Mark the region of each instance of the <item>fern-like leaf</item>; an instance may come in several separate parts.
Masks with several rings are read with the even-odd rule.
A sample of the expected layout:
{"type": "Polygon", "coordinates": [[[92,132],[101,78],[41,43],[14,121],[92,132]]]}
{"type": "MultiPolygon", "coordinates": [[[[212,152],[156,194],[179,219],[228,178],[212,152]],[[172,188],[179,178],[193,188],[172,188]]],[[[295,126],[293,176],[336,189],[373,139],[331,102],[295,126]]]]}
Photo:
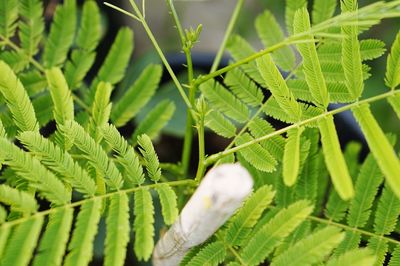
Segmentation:
{"type": "Polygon", "coordinates": [[[72,51],[71,58],[66,64],[65,69],[65,76],[68,84],[72,90],[79,88],[80,84],[94,62],[95,58],[95,54],[94,50],[97,46],[100,40],[101,34],[101,28],[100,11],[95,1],[85,1],[82,12],[80,26],[77,34],[76,43],[77,48],[72,51]]]}
{"type": "Polygon", "coordinates": [[[135,237],[134,250],[136,255],[139,260],[148,260],[152,253],[154,246],[154,239],[153,241],[154,233],[154,208],[152,199],[151,195],[149,191],[145,189],[141,189],[134,193],[135,204],[134,209],[135,216],[134,225],[135,237]]]}
{"type": "Polygon", "coordinates": [[[23,266],[28,265],[40,234],[41,228],[43,223],[43,219],[42,215],[37,217],[34,217],[16,226],[10,238],[2,256],[0,260],[0,265],[6,265],[23,266]]]}
{"type": "Polygon", "coordinates": [[[63,181],[67,182],[79,192],[84,194],[89,197],[94,196],[96,189],[96,185],[93,180],[83,168],[76,162],[72,158],[70,154],[64,151],[47,139],[43,137],[38,133],[34,132],[24,132],[17,137],[27,149],[46,166],[63,177],[63,181]]]}
{"type": "Polygon", "coordinates": [[[393,266],[400,265],[400,246],[398,245],[394,250],[392,253],[392,255],[390,261],[388,265],[391,266],[393,266]]]}
{"type": "MultiPolygon", "coordinates": [[[[392,233],[395,228],[398,218],[400,214],[400,200],[398,197],[386,183],[384,188],[377,207],[375,214],[374,226],[373,226],[375,233],[379,236],[383,236],[392,233]]],[[[372,250],[377,259],[375,265],[382,265],[385,258],[386,253],[388,249],[387,241],[383,238],[379,237],[373,237],[369,239],[368,248],[372,250]]]]}
{"type": "Polygon", "coordinates": [[[388,140],[377,122],[373,116],[369,107],[367,103],[353,109],[353,113],[355,116],[366,138],[368,145],[388,183],[396,195],[400,196],[400,177],[398,173],[400,173],[400,162],[388,140]]]}
{"type": "Polygon", "coordinates": [[[68,120],[74,120],[74,108],[73,99],[70,91],[66,81],[63,74],[59,68],[53,68],[46,71],[46,75],[49,86],[51,96],[53,101],[54,107],[54,117],[58,125],[59,124],[64,124],[68,120]]]}
{"type": "MultiPolygon", "coordinates": [[[[370,216],[373,202],[378,191],[378,189],[383,180],[383,176],[377,164],[372,155],[369,155],[363,164],[358,175],[355,187],[355,197],[352,199],[348,213],[347,220],[347,224],[356,228],[363,228],[366,224],[370,216]]],[[[350,232],[346,232],[346,238],[339,246],[336,252],[337,254],[341,254],[347,251],[358,247],[359,243],[361,240],[361,235],[355,232],[348,231],[350,232]]]]}
{"type": "Polygon", "coordinates": [[[47,39],[46,45],[43,52],[43,57],[44,65],[49,68],[62,65],[66,59],[69,49],[73,41],[75,33],[76,27],[77,16],[76,15],[76,0],[66,0],[63,5],[57,6],[52,24],[49,35],[47,39]]]}
{"type": "Polygon", "coordinates": [[[327,264],[325,265],[330,266],[336,266],[351,265],[370,266],[374,265],[375,259],[375,258],[370,250],[366,248],[362,249],[356,249],[349,251],[342,255],[338,257],[334,257],[328,260],[327,264]]]}
{"type": "Polygon", "coordinates": [[[394,110],[398,118],[400,118],[400,95],[398,94],[396,94],[396,95],[388,97],[388,101],[394,110]]]}
{"type": "Polygon", "coordinates": [[[288,131],[288,138],[286,142],[284,155],[283,160],[283,178],[285,185],[290,186],[294,185],[299,174],[300,166],[300,143],[301,135],[304,130],[303,126],[298,128],[295,128],[288,131]]]}
{"type": "Polygon", "coordinates": [[[400,83],[400,32],[399,32],[396,37],[391,49],[391,52],[388,58],[386,71],[385,82],[388,87],[392,89],[396,88],[400,83]]]}
{"type": "Polygon", "coordinates": [[[8,0],[6,1],[2,1],[0,4],[0,35],[5,38],[7,39],[13,36],[17,27],[18,11],[19,0],[8,0]]]}
{"type": "MultiPolygon", "coordinates": [[[[370,60],[380,57],[385,51],[385,43],[379,40],[375,39],[360,40],[360,51],[361,61],[370,60]]],[[[321,45],[318,49],[318,56],[321,61],[336,62],[342,55],[342,44],[337,42],[328,42],[321,45]]]]}
{"type": "Polygon", "coordinates": [[[43,9],[42,2],[38,0],[24,0],[20,2],[20,14],[22,18],[19,24],[19,37],[21,41],[21,46],[25,53],[29,56],[34,56],[38,52],[39,44],[41,40],[44,29],[43,13],[43,9]]]}
{"type": "MultiPolygon", "coordinates": [[[[252,165],[259,170],[266,172],[273,172],[276,168],[277,162],[275,158],[264,148],[260,144],[256,143],[254,144],[239,151],[239,152],[244,158],[247,161],[252,165]]],[[[253,140],[253,139],[247,132],[236,139],[235,144],[238,146],[253,140]]]]}
{"type": "Polygon", "coordinates": [[[225,75],[224,83],[229,86],[232,91],[236,96],[236,97],[240,99],[247,104],[253,106],[258,106],[262,103],[264,96],[262,92],[252,80],[243,73],[240,69],[236,68],[236,69],[230,71],[225,75]]]}
{"type": "MultiPolygon", "coordinates": [[[[267,9],[264,13],[258,16],[255,21],[255,26],[258,34],[264,46],[267,48],[276,44],[283,41],[285,37],[283,32],[281,28],[273,14],[267,9]]],[[[285,46],[273,52],[272,56],[277,65],[284,71],[290,71],[294,67],[295,61],[295,56],[293,50],[289,47],[285,46]]]]}
{"type": "Polygon", "coordinates": [[[299,201],[280,211],[261,228],[254,235],[244,248],[240,254],[244,262],[248,265],[257,265],[264,261],[265,259],[280,242],[285,238],[311,214],[313,208],[309,204],[307,201],[299,201]]]}
{"type": "Polygon", "coordinates": [[[94,99],[95,93],[97,86],[100,81],[111,83],[113,85],[119,82],[123,77],[133,50],[133,32],[128,28],[123,28],[119,30],[117,35],[110,50],[100,68],[95,79],[92,83],[89,91],[88,100],[90,105],[94,99]]]}
{"type": "Polygon", "coordinates": [[[11,210],[13,211],[25,213],[30,213],[35,212],[38,208],[37,202],[33,196],[27,192],[16,189],[4,184],[0,186],[0,202],[4,203],[11,206],[11,210]]]}
{"type": "Polygon", "coordinates": [[[212,266],[217,266],[224,261],[224,260],[226,256],[226,252],[225,247],[223,242],[218,241],[209,244],[204,247],[186,264],[184,265],[191,266],[199,266],[203,265],[212,266]]]}
{"type": "Polygon", "coordinates": [[[161,171],[158,157],[156,153],[153,145],[150,138],[146,135],[140,135],[137,140],[140,147],[140,149],[139,149],[142,154],[144,158],[144,164],[147,170],[147,172],[151,180],[155,182],[159,181],[161,177],[161,171]]]}
{"type": "Polygon", "coordinates": [[[73,209],[68,207],[56,211],[49,216],[49,221],[46,227],[46,230],[42,238],[39,246],[38,253],[35,257],[33,264],[33,266],[50,265],[61,265],[62,259],[66,249],[72,224],[73,216],[73,209]]]}
{"type": "Polygon", "coordinates": [[[300,8],[304,8],[307,4],[307,0],[286,0],[285,15],[285,20],[288,33],[291,34],[293,33],[293,27],[295,18],[295,14],[300,8]]]}
{"type": "MultiPolygon", "coordinates": [[[[285,140],[280,134],[276,136],[272,137],[267,140],[260,142],[261,146],[265,147],[271,154],[274,157],[279,161],[281,161],[283,157],[284,152],[285,140]]],[[[274,132],[275,128],[267,121],[264,119],[257,117],[250,122],[248,126],[252,136],[255,138],[258,138],[274,132]]]]}
{"type": "MultiPolygon", "coordinates": [[[[326,108],[329,102],[329,97],[328,92],[323,74],[317,53],[315,43],[310,42],[297,45],[299,51],[303,58],[303,69],[307,83],[310,89],[311,94],[317,103],[321,105],[326,108]]],[[[296,12],[295,16],[294,27],[294,32],[297,34],[310,31],[311,27],[310,22],[310,18],[306,8],[303,8],[296,12]]],[[[314,37],[311,35],[307,35],[307,39],[313,40],[314,37]]]]}
{"type": "Polygon", "coordinates": [[[127,91],[124,95],[120,100],[116,102],[112,110],[111,117],[114,124],[118,127],[123,126],[137,114],[143,106],[145,106],[150,99],[154,94],[157,88],[161,78],[162,72],[161,66],[157,65],[149,65],[142,73],[131,87],[127,91]]]}
{"type": "Polygon", "coordinates": [[[105,243],[105,260],[104,265],[111,266],[115,266],[124,265],[126,253],[126,248],[129,241],[129,233],[130,229],[129,222],[129,201],[127,195],[123,193],[117,194],[111,197],[107,216],[106,221],[106,227],[107,233],[105,243]]]}
{"type": "Polygon", "coordinates": [[[174,191],[169,185],[165,184],[160,184],[156,189],[159,196],[160,201],[162,209],[162,215],[164,219],[165,225],[169,225],[173,224],[178,216],[177,199],[177,197],[174,191]]]}
{"type": "MultiPolygon", "coordinates": [[[[4,250],[6,246],[8,240],[11,232],[11,226],[10,226],[6,224],[0,226],[0,255],[2,259],[4,251],[4,250]]],[[[7,214],[5,210],[3,208],[3,215],[5,212],[5,216],[7,214]]],[[[0,262],[1,264],[1,260],[0,258],[0,262]]],[[[5,217],[4,218],[5,220],[5,217]]]]}
{"type": "MultiPolygon", "coordinates": [[[[345,81],[347,87],[351,95],[356,99],[360,97],[364,88],[362,70],[362,64],[360,50],[360,44],[358,40],[358,29],[357,25],[353,25],[349,26],[342,26],[342,34],[345,36],[342,43],[342,63],[344,71],[345,81]]],[[[351,12],[357,10],[357,0],[343,0],[341,3],[342,12],[351,12]]]]}
{"type": "Polygon", "coordinates": [[[64,205],[70,201],[71,194],[65,187],[59,179],[58,179],[49,171],[36,159],[29,154],[25,152],[6,139],[0,137],[0,144],[2,148],[0,151],[0,158],[16,172],[21,177],[29,182],[30,187],[38,189],[40,194],[55,205],[64,205]]]}
{"type": "Polygon", "coordinates": [[[337,228],[332,226],[328,226],[308,236],[303,239],[298,241],[295,245],[277,257],[273,259],[271,266],[280,266],[292,264],[295,265],[310,265],[319,263],[323,261],[325,257],[331,253],[332,249],[336,247],[344,238],[344,234],[337,228]]]}
{"type": "Polygon", "coordinates": [[[272,190],[272,186],[267,185],[260,188],[248,199],[246,201],[235,217],[231,221],[228,226],[226,230],[225,239],[230,245],[235,246],[240,246],[247,238],[250,234],[252,229],[258,221],[266,208],[268,207],[276,193],[272,190]]]}
{"type": "Polygon", "coordinates": [[[231,138],[235,136],[236,130],[236,128],[234,124],[221,113],[215,110],[210,110],[206,113],[205,117],[205,121],[204,125],[209,128],[217,134],[223,137],[227,138],[231,138]]]}
{"type": "Polygon", "coordinates": [[[319,127],[321,134],[321,139],[324,156],[326,165],[330,173],[332,181],[334,185],[336,190],[342,199],[347,200],[354,196],[354,190],[351,177],[349,174],[349,172],[341,150],[339,140],[336,131],[332,116],[330,115],[324,118],[323,118],[318,121],[319,127]]]}
{"type": "Polygon", "coordinates": [[[88,201],[82,205],[76,221],[74,230],[72,234],[72,238],[69,244],[68,249],[69,252],[66,257],[64,263],[65,266],[74,266],[87,265],[91,261],[93,253],[93,242],[98,229],[98,224],[100,220],[101,216],[102,201],[97,198],[88,201]]]}
{"type": "Polygon", "coordinates": [[[0,91],[5,99],[8,107],[9,108],[16,126],[22,131],[39,131],[38,124],[36,119],[35,112],[31,102],[22,84],[8,65],[1,61],[0,62],[0,73],[3,73],[0,77],[0,91]]]}
{"type": "Polygon", "coordinates": [[[91,118],[89,122],[89,131],[90,135],[94,138],[96,142],[100,141],[102,137],[101,132],[101,128],[108,123],[110,116],[112,103],[111,105],[110,100],[112,88],[110,83],[100,82],[97,87],[94,101],[92,107],[91,114],[91,118]]]}
{"type": "Polygon", "coordinates": [[[329,19],[333,16],[337,6],[337,1],[335,0],[315,0],[313,1],[312,20],[314,25],[318,24],[328,19],[329,19]]]}
{"type": "MultiPolygon", "coordinates": [[[[251,45],[247,41],[241,37],[237,35],[233,35],[227,44],[227,48],[230,53],[235,60],[238,61],[252,55],[256,52],[251,45]]],[[[259,72],[256,64],[254,61],[250,61],[250,62],[241,66],[243,70],[248,76],[259,84],[264,85],[264,81],[259,72]]]]}
{"type": "Polygon", "coordinates": [[[60,127],[62,133],[69,138],[73,140],[74,145],[85,154],[88,161],[95,169],[99,171],[105,180],[112,189],[118,190],[123,184],[123,180],[121,175],[118,169],[113,161],[109,159],[106,153],[99,144],[96,143],[94,139],[90,137],[88,133],[75,121],[66,121],[66,123],[60,127]]]}
{"type": "Polygon", "coordinates": [[[106,141],[117,154],[116,158],[118,163],[122,165],[125,171],[125,175],[124,176],[129,178],[133,183],[137,185],[141,185],[144,181],[144,177],[143,170],[139,162],[139,159],[134,150],[132,146],[130,146],[126,140],[121,136],[119,132],[114,125],[107,124],[103,128],[103,136],[106,141]]]}
{"type": "Polygon", "coordinates": [[[239,122],[244,122],[248,119],[249,115],[249,111],[246,105],[244,104],[237,98],[220,84],[214,80],[209,80],[201,85],[200,88],[201,92],[210,103],[212,107],[223,113],[227,116],[239,122]]]}
{"type": "MultiPolygon", "coordinates": [[[[342,199],[336,191],[332,188],[327,201],[325,211],[325,216],[334,221],[338,222],[342,220],[345,216],[350,203],[350,202],[342,199]]],[[[350,176],[356,176],[359,170],[358,162],[361,150],[361,146],[359,143],[351,142],[346,146],[344,153],[344,157],[346,162],[348,166],[350,176]]]]}
{"type": "Polygon", "coordinates": [[[174,113],[176,108],[174,102],[167,100],[163,100],[152,109],[146,116],[143,121],[140,122],[136,128],[131,138],[133,144],[135,144],[138,136],[144,134],[148,135],[152,139],[156,138],[159,134],[162,129],[169,121],[172,117],[174,113]]]}
{"type": "Polygon", "coordinates": [[[307,199],[311,201],[311,202],[315,202],[317,195],[317,190],[320,173],[319,171],[321,167],[320,163],[319,152],[319,132],[315,129],[309,129],[305,130],[304,134],[309,141],[310,145],[309,153],[299,177],[299,179],[296,184],[295,189],[296,199],[307,199]]]}
{"type": "Polygon", "coordinates": [[[270,55],[268,54],[257,60],[257,65],[264,80],[272,94],[274,98],[282,109],[294,120],[300,120],[302,115],[302,111],[300,105],[295,99],[292,93],[287,86],[287,85],[280,72],[274,63],[270,55]]]}

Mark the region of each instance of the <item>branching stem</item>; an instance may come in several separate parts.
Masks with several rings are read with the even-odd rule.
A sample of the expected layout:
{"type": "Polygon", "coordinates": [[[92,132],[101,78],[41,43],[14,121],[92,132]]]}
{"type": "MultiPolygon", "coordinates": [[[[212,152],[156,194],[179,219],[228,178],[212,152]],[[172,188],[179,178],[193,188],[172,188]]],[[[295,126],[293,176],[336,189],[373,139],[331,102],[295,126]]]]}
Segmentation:
{"type": "Polygon", "coordinates": [[[370,103],[387,98],[388,97],[396,95],[400,93],[400,90],[396,90],[394,91],[390,91],[386,93],[371,97],[364,100],[355,102],[333,110],[325,112],[321,114],[311,118],[298,122],[286,127],[269,134],[253,140],[246,143],[223,151],[210,156],[209,156],[205,162],[206,166],[207,166],[228,155],[234,153],[252,145],[271,138],[275,136],[280,135],[284,133],[293,128],[297,128],[297,127],[306,125],[312,122],[314,122],[329,115],[334,115],[351,109],[362,104],[370,103]]]}
{"type": "Polygon", "coordinates": [[[198,184],[194,180],[188,179],[184,179],[186,180],[173,181],[142,186],[113,192],[102,195],[97,195],[93,197],[72,203],[68,204],[58,207],[53,208],[33,214],[33,215],[25,217],[8,222],[3,223],[0,227],[5,226],[11,226],[22,223],[32,218],[42,216],[49,215],[60,210],[64,208],[72,208],[80,206],[89,201],[96,199],[105,199],[117,194],[123,194],[132,193],[137,191],[141,189],[154,189],[164,184],[171,186],[195,186],[198,184]]]}

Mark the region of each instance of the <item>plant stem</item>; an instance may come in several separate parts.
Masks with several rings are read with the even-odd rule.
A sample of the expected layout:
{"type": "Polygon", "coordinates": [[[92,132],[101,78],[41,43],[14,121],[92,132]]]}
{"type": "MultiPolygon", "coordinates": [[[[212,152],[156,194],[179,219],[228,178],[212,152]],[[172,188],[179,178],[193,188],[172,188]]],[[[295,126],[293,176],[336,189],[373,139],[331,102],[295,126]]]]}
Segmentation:
{"type": "Polygon", "coordinates": [[[225,50],[227,42],[232,32],[238,18],[240,12],[243,6],[244,0],[238,0],[234,11],[230,20],[222,42],[214,60],[214,61],[210,70],[210,74],[211,73],[216,71],[218,67],[225,50]]]}
{"type": "Polygon", "coordinates": [[[195,181],[200,182],[200,181],[204,174],[206,164],[204,163],[206,162],[205,157],[205,151],[204,132],[204,116],[205,115],[201,114],[198,123],[197,127],[198,131],[199,159],[198,167],[195,179],[195,181]]]}
{"type": "Polygon", "coordinates": [[[131,5],[135,12],[137,17],[139,18],[141,23],[158,54],[164,65],[171,77],[180,94],[183,99],[189,110],[192,110],[192,105],[189,100],[183,88],[178,79],[173,71],[164,54],[154,36],[145,19],[141,13],[140,10],[134,0],[130,0],[131,5]]]}
{"type": "MultiPolygon", "coordinates": [[[[186,38],[181,24],[172,0],[166,0],[169,8],[179,35],[180,37],[182,49],[185,53],[187,69],[188,73],[189,91],[189,101],[192,106],[194,105],[196,89],[196,86],[193,86],[193,66],[192,59],[191,50],[186,44],[186,38]]],[[[193,137],[193,118],[191,113],[187,112],[185,133],[181,159],[182,171],[182,175],[186,176],[188,171],[192,147],[193,137]]]]}
{"type": "Polygon", "coordinates": [[[325,112],[321,114],[311,118],[298,122],[286,127],[269,134],[253,140],[246,143],[209,156],[205,163],[206,166],[211,164],[215,162],[223,157],[241,150],[254,144],[284,133],[291,129],[296,128],[300,126],[306,125],[312,122],[314,122],[329,115],[337,114],[351,109],[362,104],[370,103],[387,98],[388,97],[393,96],[400,93],[400,89],[395,91],[390,91],[386,93],[371,97],[364,100],[355,102],[333,110],[325,112]]]}
{"type": "Polygon", "coordinates": [[[117,194],[123,194],[132,193],[137,191],[141,189],[154,189],[164,184],[171,186],[196,186],[198,183],[191,179],[187,179],[183,180],[159,183],[132,188],[124,190],[121,190],[102,195],[97,195],[93,197],[72,203],[58,207],[53,208],[33,214],[33,215],[8,222],[3,223],[0,227],[5,226],[12,226],[18,224],[35,217],[44,216],[58,211],[63,208],[72,208],[80,206],[85,203],[92,200],[97,199],[103,199],[111,197],[117,194]]]}

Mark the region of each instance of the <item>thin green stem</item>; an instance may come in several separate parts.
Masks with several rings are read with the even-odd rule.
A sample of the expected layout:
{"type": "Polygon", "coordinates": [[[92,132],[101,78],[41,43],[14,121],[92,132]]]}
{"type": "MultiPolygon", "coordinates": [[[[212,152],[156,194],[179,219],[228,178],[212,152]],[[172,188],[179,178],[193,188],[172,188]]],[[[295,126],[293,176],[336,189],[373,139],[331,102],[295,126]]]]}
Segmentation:
{"type": "MultiPolygon", "coordinates": [[[[296,37],[296,39],[292,38],[288,38],[279,43],[276,44],[258,52],[225,67],[215,71],[206,75],[200,76],[194,81],[196,85],[199,85],[210,79],[217,77],[231,70],[255,60],[265,55],[273,52],[283,47],[294,44],[303,43],[316,42],[319,40],[315,39],[313,40],[309,39],[300,39],[296,37]]],[[[304,36],[304,38],[307,38],[307,36],[304,36]]]]}
{"type": "Polygon", "coordinates": [[[205,162],[206,167],[207,166],[228,155],[234,153],[252,145],[284,133],[291,129],[306,125],[310,123],[314,122],[329,115],[333,115],[349,110],[362,104],[371,103],[400,93],[400,89],[395,91],[390,91],[386,93],[382,94],[360,101],[350,104],[344,106],[333,110],[332,111],[328,111],[314,117],[298,122],[286,127],[264,136],[253,140],[246,143],[223,151],[210,156],[208,158],[205,162]]]}
{"type": "Polygon", "coordinates": [[[72,208],[80,206],[85,203],[95,199],[105,199],[117,194],[126,194],[135,192],[141,189],[154,189],[164,184],[168,184],[170,186],[195,186],[198,184],[194,180],[188,179],[183,180],[159,183],[132,188],[124,190],[121,190],[102,195],[96,195],[96,196],[79,201],[61,206],[49,209],[48,210],[39,212],[27,217],[24,217],[19,219],[4,223],[0,227],[5,226],[12,226],[26,221],[34,217],[38,217],[48,215],[58,211],[63,208],[72,208]]]}
{"type": "Polygon", "coordinates": [[[184,32],[180,22],[180,20],[178,16],[175,8],[173,2],[173,0],[167,0],[167,4],[171,14],[174,20],[175,25],[176,27],[181,41],[182,47],[185,45],[186,40],[184,32]]]}
{"type": "Polygon", "coordinates": [[[106,2],[104,2],[104,6],[105,5],[109,7],[126,15],[140,22],[142,21],[138,18],[138,17],[131,13],[110,3],[106,2]]]}
{"type": "Polygon", "coordinates": [[[199,183],[204,174],[206,163],[205,154],[205,150],[204,131],[204,116],[203,114],[199,115],[201,116],[198,122],[197,128],[198,130],[198,135],[199,155],[199,160],[198,167],[195,179],[199,183]]]}
{"type": "Polygon", "coordinates": [[[231,34],[239,16],[241,10],[243,6],[244,0],[238,0],[235,8],[230,20],[222,42],[217,53],[209,73],[215,72],[216,71],[218,67],[225,50],[228,40],[231,34]]]}
{"type": "Polygon", "coordinates": [[[313,216],[310,216],[306,219],[329,225],[332,225],[343,229],[347,231],[351,231],[356,232],[360,234],[365,235],[371,237],[380,238],[385,240],[388,242],[398,245],[400,244],[400,241],[393,239],[380,235],[375,234],[371,232],[367,231],[354,227],[331,221],[326,219],[313,216]]]}
{"type": "MultiPolygon", "coordinates": [[[[188,171],[191,154],[193,141],[193,118],[192,114],[188,111],[186,119],[186,124],[184,140],[182,154],[182,160],[181,158],[182,166],[182,170],[183,176],[187,176],[186,175],[188,171]]],[[[192,104],[194,104],[196,89],[195,85],[191,85],[190,87],[189,94],[189,99],[192,104]]]]}
{"type": "MultiPolygon", "coordinates": [[[[169,8],[179,35],[181,41],[181,45],[186,57],[187,65],[189,88],[189,101],[192,106],[194,105],[196,88],[193,84],[193,67],[191,51],[190,47],[187,46],[186,42],[187,42],[184,31],[181,24],[177,13],[172,0],[167,0],[167,4],[169,8]]],[[[191,112],[187,112],[186,122],[186,126],[181,160],[182,168],[182,175],[186,176],[188,171],[192,147],[193,137],[193,118],[191,112]]]]}
{"type": "Polygon", "coordinates": [[[139,18],[141,23],[158,54],[164,65],[171,77],[173,81],[185,103],[190,111],[192,111],[192,105],[189,100],[182,86],[177,77],[173,71],[164,54],[160,47],[151,30],[149,27],[136,3],[132,0],[130,0],[131,5],[135,12],[137,17],[139,18]]]}

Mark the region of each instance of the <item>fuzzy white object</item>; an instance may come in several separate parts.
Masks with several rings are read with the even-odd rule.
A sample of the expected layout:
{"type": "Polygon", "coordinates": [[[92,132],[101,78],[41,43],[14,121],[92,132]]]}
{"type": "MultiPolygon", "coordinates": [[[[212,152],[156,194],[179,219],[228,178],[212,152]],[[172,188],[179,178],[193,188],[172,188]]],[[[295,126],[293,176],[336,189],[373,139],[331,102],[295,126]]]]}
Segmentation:
{"type": "Polygon", "coordinates": [[[158,242],[153,253],[153,265],[158,266],[177,266],[189,249],[204,242],[226,222],[242,204],[245,198],[251,193],[253,185],[253,180],[247,170],[239,164],[223,164],[212,169],[208,172],[195,192],[185,206],[177,220],[158,242]]]}

